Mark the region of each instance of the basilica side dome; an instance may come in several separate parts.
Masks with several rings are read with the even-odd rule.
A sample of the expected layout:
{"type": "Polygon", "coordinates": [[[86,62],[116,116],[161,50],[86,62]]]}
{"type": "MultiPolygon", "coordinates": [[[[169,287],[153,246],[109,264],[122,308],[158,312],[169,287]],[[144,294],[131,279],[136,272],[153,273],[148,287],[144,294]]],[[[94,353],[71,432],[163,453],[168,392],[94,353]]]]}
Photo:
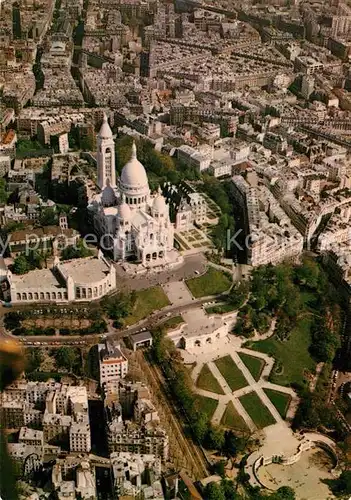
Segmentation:
{"type": "Polygon", "coordinates": [[[153,204],[153,208],[156,212],[161,213],[166,213],[167,208],[165,198],[161,193],[160,190],[158,194],[155,198],[153,204]]]}

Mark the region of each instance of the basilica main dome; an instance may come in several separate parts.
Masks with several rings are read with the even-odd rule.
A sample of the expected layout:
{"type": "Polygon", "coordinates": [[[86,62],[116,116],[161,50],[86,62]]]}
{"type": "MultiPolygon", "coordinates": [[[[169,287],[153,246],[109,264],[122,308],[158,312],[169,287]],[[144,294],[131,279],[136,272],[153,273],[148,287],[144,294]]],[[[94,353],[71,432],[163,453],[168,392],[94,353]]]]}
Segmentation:
{"type": "Polygon", "coordinates": [[[133,143],[131,160],[123,167],[121,174],[121,182],[124,186],[128,187],[137,188],[145,188],[145,186],[148,186],[148,181],[146,172],[144,167],[141,162],[137,159],[137,155],[135,143],[133,143]]]}

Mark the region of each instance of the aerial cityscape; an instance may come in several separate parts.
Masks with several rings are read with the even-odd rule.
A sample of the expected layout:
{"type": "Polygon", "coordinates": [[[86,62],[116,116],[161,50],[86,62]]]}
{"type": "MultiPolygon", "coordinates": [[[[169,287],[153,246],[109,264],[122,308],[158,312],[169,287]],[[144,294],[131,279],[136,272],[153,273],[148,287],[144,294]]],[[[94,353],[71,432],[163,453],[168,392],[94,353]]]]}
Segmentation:
{"type": "Polygon", "coordinates": [[[341,0],[0,0],[0,500],[326,500],[351,498],[351,3],[341,0]]]}

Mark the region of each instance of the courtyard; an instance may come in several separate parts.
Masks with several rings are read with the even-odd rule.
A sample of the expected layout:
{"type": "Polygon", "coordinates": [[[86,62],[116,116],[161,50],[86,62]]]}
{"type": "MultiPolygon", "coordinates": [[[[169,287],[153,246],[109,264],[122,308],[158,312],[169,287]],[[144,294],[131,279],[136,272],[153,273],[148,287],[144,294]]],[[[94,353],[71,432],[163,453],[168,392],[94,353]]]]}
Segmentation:
{"type": "Polygon", "coordinates": [[[274,464],[263,466],[258,470],[258,477],[261,483],[271,489],[275,490],[282,486],[287,485],[293,488],[296,493],[296,498],[299,500],[309,499],[307,500],[327,500],[333,498],[328,486],[322,482],[325,479],[332,479],[334,478],[330,471],[333,465],[331,457],[324,451],[318,448],[313,448],[303,453],[299,461],[292,465],[274,464]]]}

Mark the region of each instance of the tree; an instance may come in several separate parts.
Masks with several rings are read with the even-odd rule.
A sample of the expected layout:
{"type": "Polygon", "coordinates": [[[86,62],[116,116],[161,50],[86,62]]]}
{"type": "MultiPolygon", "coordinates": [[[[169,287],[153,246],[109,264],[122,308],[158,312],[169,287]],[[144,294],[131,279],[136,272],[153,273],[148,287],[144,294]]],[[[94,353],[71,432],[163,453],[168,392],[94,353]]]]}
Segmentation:
{"type": "Polygon", "coordinates": [[[196,416],[196,419],[193,424],[192,428],[195,436],[197,440],[201,442],[203,441],[208,430],[208,419],[207,415],[203,412],[198,412],[196,416]]]}
{"type": "Polygon", "coordinates": [[[222,450],[223,447],[225,442],[224,434],[223,430],[218,427],[210,426],[205,439],[205,443],[207,448],[211,449],[222,450]]]}
{"type": "Polygon", "coordinates": [[[14,274],[21,275],[23,275],[29,272],[30,268],[30,266],[25,256],[24,255],[20,255],[15,258],[15,260],[13,266],[13,270],[14,274]]]}
{"type": "Polygon", "coordinates": [[[303,284],[313,289],[317,288],[319,281],[320,272],[318,264],[310,258],[303,259],[302,265],[296,268],[295,274],[297,279],[303,284]]]}
{"type": "Polygon", "coordinates": [[[270,498],[273,500],[295,500],[296,496],[294,491],[291,487],[285,486],[283,486],[278,489],[270,498]]]}
{"type": "Polygon", "coordinates": [[[310,347],[310,351],[314,358],[319,362],[330,362],[334,359],[336,351],[340,346],[340,340],[338,336],[327,327],[325,318],[321,318],[323,319],[316,320],[312,328],[312,343],[310,347]]]}
{"type": "Polygon", "coordinates": [[[56,351],[55,355],[55,359],[58,366],[66,369],[71,372],[72,372],[74,365],[76,365],[79,360],[77,350],[70,348],[65,347],[61,347],[56,351]]]}
{"type": "Polygon", "coordinates": [[[31,250],[26,257],[26,259],[31,269],[39,268],[40,269],[42,268],[42,264],[45,258],[36,251],[31,250]]]}
{"type": "Polygon", "coordinates": [[[30,373],[39,369],[44,358],[43,359],[42,351],[38,349],[26,349],[26,372],[30,373]]]}
{"type": "Polygon", "coordinates": [[[85,245],[83,241],[79,241],[77,245],[72,245],[68,246],[62,250],[61,255],[62,260],[68,260],[80,258],[85,258],[93,255],[92,251],[88,248],[85,245]]]}
{"type": "Polygon", "coordinates": [[[57,214],[55,209],[54,208],[48,207],[43,210],[40,216],[40,217],[39,221],[42,226],[45,226],[56,225],[57,221],[57,214]]]}
{"type": "Polygon", "coordinates": [[[225,496],[220,484],[219,484],[212,482],[207,485],[204,492],[204,496],[205,500],[226,500],[225,496]]]}
{"type": "Polygon", "coordinates": [[[338,479],[332,480],[328,480],[327,483],[332,491],[336,496],[347,496],[351,495],[351,470],[344,470],[341,474],[338,479]]]}
{"type": "Polygon", "coordinates": [[[0,204],[5,204],[7,201],[8,195],[6,191],[6,184],[7,186],[5,179],[1,178],[0,181],[0,204]]]}

